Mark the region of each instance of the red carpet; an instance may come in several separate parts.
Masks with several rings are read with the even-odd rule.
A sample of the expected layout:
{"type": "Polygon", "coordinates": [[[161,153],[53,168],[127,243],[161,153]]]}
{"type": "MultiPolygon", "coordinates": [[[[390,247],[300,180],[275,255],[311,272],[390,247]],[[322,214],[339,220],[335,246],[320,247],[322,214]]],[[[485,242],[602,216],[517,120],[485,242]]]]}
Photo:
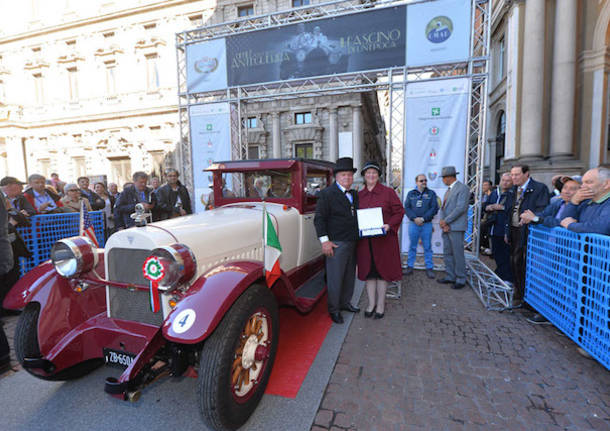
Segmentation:
{"type": "Polygon", "coordinates": [[[327,312],[326,294],[316,305],[310,313],[303,315],[292,308],[280,308],[280,328],[279,343],[275,361],[265,393],[282,396],[288,398],[295,398],[321,346],[332,323],[327,312]]]}

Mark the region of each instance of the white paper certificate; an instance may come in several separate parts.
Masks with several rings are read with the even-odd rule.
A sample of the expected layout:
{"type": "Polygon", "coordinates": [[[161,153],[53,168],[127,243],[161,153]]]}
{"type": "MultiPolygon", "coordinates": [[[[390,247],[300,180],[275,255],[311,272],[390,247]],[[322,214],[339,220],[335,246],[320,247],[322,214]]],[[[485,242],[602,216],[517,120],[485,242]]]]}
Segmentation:
{"type": "Polygon", "coordinates": [[[357,214],[358,226],[361,237],[385,235],[386,231],[382,228],[383,224],[383,216],[381,207],[375,207],[377,208],[358,209],[357,214]]]}

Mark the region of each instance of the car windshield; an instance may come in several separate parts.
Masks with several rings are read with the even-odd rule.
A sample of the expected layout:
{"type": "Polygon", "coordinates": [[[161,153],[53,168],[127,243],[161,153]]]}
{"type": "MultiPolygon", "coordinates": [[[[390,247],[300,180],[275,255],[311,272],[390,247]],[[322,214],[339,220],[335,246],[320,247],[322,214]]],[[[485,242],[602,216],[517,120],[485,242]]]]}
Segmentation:
{"type": "Polygon", "coordinates": [[[222,174],[223,188],[222,193],[224,198],[248,198],[252,199],[273,198],[292,198],[291,181],[291,172],[272,170],[262,170],[260,171],[253,171],[222,174]]]}

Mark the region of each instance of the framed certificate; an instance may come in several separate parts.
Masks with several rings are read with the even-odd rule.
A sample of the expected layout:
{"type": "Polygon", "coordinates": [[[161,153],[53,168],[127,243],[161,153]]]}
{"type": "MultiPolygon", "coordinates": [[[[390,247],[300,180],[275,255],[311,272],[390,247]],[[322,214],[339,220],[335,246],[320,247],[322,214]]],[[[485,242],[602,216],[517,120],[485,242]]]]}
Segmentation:
{"type": "Polygon", "coordinates": [[[360,237],[369,237],[382,236],[386,234],[385,230],[383,227],[383,216],[381,207],[374,207],[376,208],[358,209],[357,212],[357,217],[359,233],[360,237]]]}

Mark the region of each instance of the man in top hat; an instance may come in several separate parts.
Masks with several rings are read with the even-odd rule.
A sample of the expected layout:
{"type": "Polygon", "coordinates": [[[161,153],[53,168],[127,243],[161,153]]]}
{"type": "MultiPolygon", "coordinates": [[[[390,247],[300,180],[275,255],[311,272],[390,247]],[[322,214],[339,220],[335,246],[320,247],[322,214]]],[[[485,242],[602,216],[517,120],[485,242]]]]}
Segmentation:
{"type": "Polygon", "coordinates": [[[356,264],[356,258],[355,254],[358,237],[358,230],[356,212],[358,205],[358,194],[351,189],[355,169],[351,158],[345,157],[338,159],[334,169],[335,182],[319,193],[314,221],[317,234],[322,245],[322,250],[326,258],[326,271],[328,294],[328,309],[331,319],[336,323],[343,323],[343,318],[340,311],[343,310],[356,313],[361,310],[351,304],[354,288],[356,264]]]}
{"type": "Polygon", "coordinates": [[[449,187],[444,196],[440,212],[440,226],[442,230],[444,261],[446,269],[446,277],[437,281],[444,284],[452,284],[452,289],[460,289],[465,286],[466,276],[464,249],[464,234],[467,228],[467,220],[468,206],[470,194],[467,186],[457,180],[457,173],[454,166],[447,166],[442,168],[441,175],[443,183],[449,187]]]}

